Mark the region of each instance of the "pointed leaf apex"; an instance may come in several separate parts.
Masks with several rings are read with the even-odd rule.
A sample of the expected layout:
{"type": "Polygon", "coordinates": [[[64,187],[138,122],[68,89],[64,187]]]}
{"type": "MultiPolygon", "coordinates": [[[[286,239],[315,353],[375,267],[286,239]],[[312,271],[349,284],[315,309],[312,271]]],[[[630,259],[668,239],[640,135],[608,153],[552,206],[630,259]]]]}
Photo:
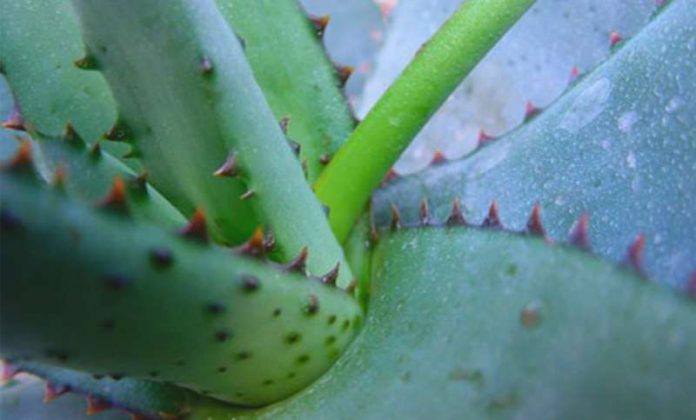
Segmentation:
{"type": "Polygon", "coordinates": [[[99,203],[99,207],[117,212],[118,213],[128,213],[127,199],[125,182],[123,180],[120,176],[116,176],[113,180],[110,190],[107,194],[99,203]]]}
{"type": "Polygon", "coordinates": [[[219,177],[236,177],[239,173],[238,163],[237,160],[237,156],[235,152],[231,152],[228,156],[225,161],[213,174],[214,176],[219,177]]]}
{"type": "Polygon", "coordinates": [[[285,265],[284,270],[291,272],[297,272],[302,274],[306,274],[306,264],[308,257],[308,247],[304,246],[299,252],[298,256],[285,265]]]}
{"type": "Polygon", "coordinates": [[[422,226],[426,226],[430,224],[431,223],[431,219],[428,202],[426,198],[423,198],[420,203],[419,210],[420,223],[422,226]]]}
{"type": "Polygon", "coordinates": [[[401,216],[398,207],[392,203],[391,208],[391,218],[390,229],[393,230],[397,230],[401,228],[401,216]]]}
{"type": "Polygon", "coordinates": [[[45,386],[44,397],[44,402],[48,402],[52,401],[61,396],[65,394],[70,390],[69,386],[54,383],[50,382],[46,382],[45,386]]]}
{"type": "Polygon", "coordinates": [[[195,240],[200,242],[207,243],[208,241],[207,225],[205,215],[203,209],[199,207],[195,211],[193,215],[186,226],[180,230],[180,234],[184,237],[195,240]]]}
{"type": "Polygon", "coordinates": [[[461,210],[461,202],[459,198],[455,198],[452,203],[451,211],[446,221],[446,225],[451,226],[463,226],[468,225],[466,221],[461,210]]]}
{"type": "Polygon", "coordinates": [[[497,203],[495,200],[491,204],[487,216],[482,223],[482,227],[491,228],[503,228],[499,218],[498,211],[497,203]]]}
{"type": "Polygon", "coordinates": [[[86,415],[94,415],[109,409],[112,408],[112,404],[100,398],[93,396],[87,396],[87,404],[86,415]]]}
{"type": "Polygon", "coordinates": [[[628,249],[627,254],[625,259],[626,263],[638,273],[643,273],[643,256],[645,245],[645,235],[641,233],[635,239],[628,249]]]}
{"type": "Polygon", "coordinates": [[[589,227],[589,217],[587,213],[583,213],[580,217],[572,229],[568,239],[568,243],[584,250],[590,250],[589,233],[588,235],[589,227]]]}
{"type": "Polygon", "coordinates": [[[538,236],[545,238],[546,236],[545,230],[541,221],[541,210],[540,206],[537,202],[533,208],[527,224],[527,232],[533,235],[538,236]]]}

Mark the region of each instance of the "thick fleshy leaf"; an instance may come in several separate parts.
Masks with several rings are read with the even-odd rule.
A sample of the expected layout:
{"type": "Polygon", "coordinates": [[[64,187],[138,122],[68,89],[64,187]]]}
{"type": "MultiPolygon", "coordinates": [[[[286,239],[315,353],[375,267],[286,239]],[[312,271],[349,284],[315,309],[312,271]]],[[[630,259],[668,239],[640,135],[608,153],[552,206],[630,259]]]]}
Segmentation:
{"type": "MultiPolygon", "coordinates": [[[[572,77],[573,67],[581,74],[586,73],[610,54],[610,33],[615,31],[625,38],[631,36],[647,23],[656,6],[656,0],[574,0],[570,1],[538,0],[531,10],[518,22],[462,84],[419,135],[397,165],[397,170],[406,173],[423,168],[438,149],[450,157],[458,157],[470,151],[477,145],[480,129],[490,135],[500,135],[521,124],[525,114],[525,105],[528,100],[537,106],[545,107],[561,94],[572,77]]],[[[360,115],[364,115],[406,65],[411,57],[463,0],[400,0],[394,12],[394,17],[386,33],[385,44],[378,57],[374,73],[367,83],[364,98],[358,109],[360,115]]]]}
{"type": "MultiPolygon", "coordinates": [[[[696,303],[577,249],[546,244],[542,239],[505,232],[457,227],[415,229],[383,234],[373,259],[373,297],[363,330],[348,351],[324,377],[294,398],[249,414],[264,418],[491,418],[688,418],[696,409],[694,398],[696,366],[696,303]]],[[[194,409],[195,418],[225,418],[225,411],[194,409]]]]}
{"type": "Polygon", "coordinates": [[[440,165],[393,183],[375,195],[378,223],[388,224],[391,203],[397,204],[406,220],[416,220],[421,199],[427,198],[433,211],[441,218],[446,215],[454,198],[460,197],[467,217],[478,222],[492,200],[498,200],[502,222],[515,228],[523,228],[533,203],[540,202],[548,233],[555,238],[564,237],[569,226],[585,211],[590,217],[590,241],[597,252],[617,260],[623,258],[626,246],[641,232],[646,235],[645,266],[648,275],[676,286],[684,286],[696,266],[696,223],[693,210],[696,206],[696,95],[696,11],[690,1],[675,0],[643,31],[560,100],[523,127],[463,160],[440,165]]]}

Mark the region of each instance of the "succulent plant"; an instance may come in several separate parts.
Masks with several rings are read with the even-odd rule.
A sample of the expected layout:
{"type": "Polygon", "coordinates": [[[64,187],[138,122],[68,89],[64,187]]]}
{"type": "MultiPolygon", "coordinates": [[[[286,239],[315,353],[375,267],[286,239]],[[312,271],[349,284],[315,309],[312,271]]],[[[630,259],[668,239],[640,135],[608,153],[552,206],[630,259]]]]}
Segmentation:
{"type": "Polygon", "coordinates": [[[371,1],[304,2],[307,8],[333,7],[341,34],[330,35],[329,18],[311,17],[294,0],[4,0],[0,17],[1,118],[0,251],[0,353],[5,360],[0,410],[7,418],[79,418],[85,412],[108,418],[366,418],[690,418],[696,415],[696,22],[695,1],[647,2],[633,9],[632,38],[607,30],[608,57],[586,61],[562,94],[547,75],[512,75],[509,68],[493,72],[492,60],[526,66],[528,52],[550,50],[541,61],[567,65],[569,52],[585,48],[583,39],[562,34],[538,45],[521,28],[546,36],[544,22],[565,28],[573,6],[594,15],[600,7],[620,7],[622,1],[562,3],[544,0],[437,0],[423,16],[423,2],[402,0],[386,23],[387,41],[375,60],[375,41],[383,37],[384,24],[371,1]],[[529,102],[521,125],[488,127],[471,84],[488,76],[501,86],[540,85],[545,108],[529,102]],[[456,160],[435,151],[428,166],[409,174],[404,163],[425,148],[399,158],[418,135],[461,146],[479,119],[478,147],[456,160]],[[423,46],[431,30],[413,30],[414,20],[435,27],[452,15],[423,46]],[[352,62],[359,70],[334,65],[323,45],[332,53],[352,62]],[[363,115],[355,119],[351,101],[363,115]]]}

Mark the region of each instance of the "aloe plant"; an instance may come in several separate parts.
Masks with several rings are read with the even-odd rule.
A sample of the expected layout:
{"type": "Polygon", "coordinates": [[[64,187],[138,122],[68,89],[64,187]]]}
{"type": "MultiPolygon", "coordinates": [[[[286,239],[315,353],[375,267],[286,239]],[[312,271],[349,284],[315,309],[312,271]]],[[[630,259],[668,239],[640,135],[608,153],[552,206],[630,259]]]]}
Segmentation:
{"type": "MultiPolygon", "coordinates": [[[[105,417],[220,419],[235,418],[560,418],[688,418],[696,415],[696,231],[693,210],[696,206],[696,9],[692,0],[646,5],[644,27],[631,38],[607,31],[608,57],[574,76],[566,91],[542,110],[529,102],[523,124],[496,139],[485,126],[475,151],[450,161],[439,151],[425,169],[407,175],[398,160],[421,132],[430,133],[455,101],[471,101],[459,93],[437,112],[467,76],[498,56],[534,17],[563,14],[552,2],[527,0],[438,1],[444,10],[422,20],[453,13],[408,62],[407,42],[401,52],[405,67],[393,82],[383,82],[395,47],[412,23],[417,1],[402,0],[386,24],[388,38],[380,58],[365,44],[384,37],[375,6],[370,1],[337,2],[334,18],[311,16],[293,0],[95,0],[9,0],[2,2],[0,51],[2,128],[0,350],[5,363],[0,408],[6,418],[77,418],[85,412],[105,417]],[[358,29],[371,32],[353,53],[360,78],[376,63],[360,108],[370,110],[358,121],[348,101],[359,102],[360,80],[343,91],[352,68],[335,64],[323,48],[324,36],[341,17],[346,36],[332,35],[327,52],[344,56],[358,29]],[[376,85],[390,85],[371,107],[376,85]]],[[[458,125],[435,127],[456,139],[458,125]]],[[[582,38],[568,44],[582,49],[582,38]]]]}

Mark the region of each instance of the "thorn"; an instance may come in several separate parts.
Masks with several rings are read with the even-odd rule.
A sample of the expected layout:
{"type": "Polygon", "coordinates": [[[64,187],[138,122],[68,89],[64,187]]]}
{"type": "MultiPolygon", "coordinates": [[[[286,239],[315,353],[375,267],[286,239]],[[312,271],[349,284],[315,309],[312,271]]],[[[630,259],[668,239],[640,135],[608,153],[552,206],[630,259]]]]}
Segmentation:
{"type": "Polygon", "coordinates": [[[348,80],[353,73],[355,69],[351,66],[345,66],[335,65],[335,68],[339,83],[339,87],[344,87],[348,80]]]}
{"type": "Polygon", "coordinates": [[[686,290],[687,294],[693,299],[696,299],[696,269],[691,275],[687,283],[686,290]]]}
{"type": "Polygon", "coordinates": [[[112,408],[112,404],[100,398],[93,396],[87,396],[87,406],[86,415],[93,415],[104,411],[112,408]]]}
{"type": "Polygon", "coordinates": [[[584,250],[589,251],[591,247],[590,245],[588,232],[589,228],[589,217],[587,213],[583,213],[580,217],[572,229],[568,239],[568,243],[584,250]]]}
{"type": "Polygon", "coordinates": [[[288,138],[287,141],[287,142],[290,147],[292,151],[295,156],[299,156],[301,149],[301,144],[295,141],[288,138]]]}
{"type": "Polygon", "coordinates": [[[46,382],[45,386],[44,397],[44,402],[46,403],[52,401],[70,391],[70,387],[66,385],[57,384],[49,382],[46,382]]]}
{"type": "Polygon", "coordinates": [[[302,274],[306,274],[306,263],[308,256],[308,249],[305,245],[300,251],[299,255],[294,259],[284,266],[284,271],[293,272],[297,272],[302,274]]]}
{"type": "Polygon", "coordinates": [[[357,287],[358,282],[355,279],[351,281],[351,282],[346,288],[345,290],[348,294],[353,295],[357,287]]]}
{"type": "Polygon", "coordinates": [[[213,174],[214,176],[219,177],[234,177],[239,175],[239,171],[237,159],[237,156],[235,152],[231,152],[228,156],[225,161],[213,174]]]}
{"type": "Polygon", "coordinates": [[[319,300],[317,296],[312,293],[308,295],[308,297],[307,302],[304,309],[306,314],[311,315],[312,315],[316,314],[319,310],[319,300]]]}
{"type": "Polygon", "coordinates": [[[188,223],[185,227],[181,229],[179,233],[184,237],[202,242],[207,244],[208,238],[205,214],[201,208],[197,208],[188,223]]]}
{"type": "Polygon", "coordinates": [[[3,165],[3,169],[11,171],[33,173],[31,143],[28,139],[21,139],[17,151],[11,160],[3,165]]]}
{"type": "Polygon", "coordinates": [[[269,232],[267,232],[264,236],[263,242],[263,246],[264,250],[266,253],[270,252],[275,248],[276,244],[276,240],[273,234],[269,232]]]}
{"type": "Polygon", "coordinates": [[[480,147],[488,144],[497,138],[488,134],[482,129],[480,129],[478,135],[477,143],[479,148],[480,147]]]}
{"type": "Polygon", "coordinates": [[[208,76],[206,75],[210,75],[213,71],[213,64],[211,60],[207,57],[206,56],[202,57],[199,64],[199,68],[202,74],[208,76]]]}
{"type": "Polygon", "coordinates": [[[128,213],[126,190],[125,184],[123,180],[120,176],[116,176],[113,180],[111,188],[105,197],[99,202],[98,206],[105,209],[124,214],[128,213]]]}
{"type": "Polygon", "coordinates": [[[97,158],[101,157],[101,146],[99,142],[96,142],[90,149],[90,153],[91,157],[96,159],[97,158]]]}
{"type": "Polygon", "coordinates": [[[286,115],[280,119],[278,124],[282,131],[285,136],[288,132],[288,128],[290,120],[290,115],[286,115]]]}
{"type": "Polygon", "coordinates": [[[132,133],[130,129],[126,123],[119,117],[110,130],[102,136],[106,139],[116,141],[126,141],[133,138],[132,133]]]}
{"type": "Polygon", "coordinates": [[[152,249],[149,254],[150,255],[150,259],[156,266],[164,268],[171,266],[174,261],[173,253],[168,248],[164,247],[158,247],[152,249]]]}
{"type": "Polygon", "coordinates": [[[265,257],[264,236],[262,227],[258,227],[249,239],[243,244],[235,248],[234,247],[234,252],[240,255],[244,255],[252,257],[261,258],[265,257]]]}
{"type": "Polygon", "coordinates": [[[18,104],[17,105],[16,101],[9,116],[3,123],[2,121],[2,127],[8,129],[21,130],[26,131],[25,122],[18,104]]]}
{"type": "Polygon", "coordinates": [[[80,148],[85,147],[86,143],[84,141],[75,130],[73,125],[69,121],[65,127],[62,138],[65,142],[69,144],[80,148]]]}
{"type": "Polygon", "coordinates": [[[491,204],[489,208],[488,214],[482,223],[482,227],[498,229],[499,228],[503,228],[498,215],[498,210],[497,203],[494,199],[491,204]]]}
{"type": "Polygon", "coordinates": [[[335,267],[321,277],[321,282],[326,285],[335,286],[339,273],[340,266],[340,262],[338,262],[335,267]]]}
{"type": "Polygon", "coordinates": [[[318,37],[321,38],[323,37],[325,30],[328,25],[330,21],[330,16],[326,15],[327,16],[315,17],[311,17],[309,18],[315,30],[318,37]]]}
{"type": "Polygon", "coordinates": [[[612,48],[616,46],[623,41],[623,39],[619,32],[615,31],[613,31],[609,33],[609,43],[612,48]]]}
{"type": "Polygon", "coordinates": [[[9,363],[5,362],[2,367],[2,371],[0,375],[0,383],[5,383],[11,380],[18,374],[21,372],[21,369],[18,367],[9,363]]]}
{"type": "Polygon", "coordinates": [[[541,221],[541,217],[540,213],[541,209],[539,204],[537,202],[533,207],[530,217],[527,223],[527,233],[544,238],[546,237],[545,230],[541,221]]]}
{"type": "Polygon", "coordinates": [[[130,183],[134,189],[135,189],[141,192],[146,192],[147,182],[149,175],[149,174],[145,169],[143,172],[132,178],[130,183]]]}
{"type": "Polygon", "coordinates": [[[88,51],[87,51],[83,57],[74,61],[73,63],[77,68],[85,70],[98,70],[98,63],[95,57],[88,51]]]}
{"type": "Polygon", "coordinates": [[[244,290],[249,292],[254,291],[258,289],[260,285],[260,281],[259,280],[256,276],[250,275],[246,274],[248,275],[242,275],[240,279],[241,281],[242,287],[244,290]]]}
{"type": "Polygon", "coordinates": [[[243,200],[247,200],[251,198],[255,195],[255,191],[253,190],[249,190],[247,191],[241,195],[240,194],[240,199],[243,200]]]}
{"type": "Polygon", "coordinates": [[[67,172],[66,168],[62,165],[58,165],[54,172],[53,179],[52,183],[55,188],[59,190],[64,190],[65,188],[66,180],[67,176],[67,172]]]}
{"type": "Polygon", "coordinates": [[[374,218],[374,213],[371,208],[369,211],[369,218],[370,228],[369,239],[372,244],[374,244],[378,242],[379,238],[379,234],[374,218]]]}
{"type": "Polygon", "coordinates": [[[401,228],[401,217],[398,209],[393,203],[391,206],[391,218],[390,229],[393,230],[397,230],[401,228]]]}
{"type": "Polygon", "coordinates": [[[331,156],[328,154],[326,153],[319,156],[319,162],[323,165],[328,165],[331,160],[331,156]]]}
{"type": "Polygon", "coordinates": [[[420,203],[419,209],[420,223],[422,226],[426,226],[430,225],[431,221],[431,217],[430,215],[428,203],[426,198],[423,198],[420,203]]]}
{"type": "Polygon", "coordinates": [[[399,175],[394,168],[390,168],[388,172],[385,175],[381,183],[382,187],[386,184],[399,177],[399,175]]]}
{"type": "Polygon", "coordinates": [[[459,198],[455,198],[452,203],[451,211],[446,221],[446,226],[466,226],[467,224],[465,219],[461,210],[461,203],[459,198]]]}
{"type": "Polygon", "coordinates": [[[628,249],[627,254],[625,260],[627,265],[634,269],[638,274],[643,274],[643,253],[645,246],[645,235],[641,233],[636,238],[628,249]]]}
{"type": "Polygon", "coordinates": [[[531,101],[527,101],[526,105],[525,106],[525,111],[524,122],[528,122],[529,121],[538,115],[541,111],[541,109],[537,107],[531,101]]]}
{"type": "Polygon", "coordinates": [[[571,84],[576,82],[580,77],[581,75],[580,71],[577,66],[573,66],[570,71],[570,74],[569,81],[571,84]]]}
{"type": "Polygon", "coordinates": [[[430,163],[430,165],[437,165],[442,163],[446,161],[447,160],[445,156],[440,150],[436,150],[430,163]]]}

